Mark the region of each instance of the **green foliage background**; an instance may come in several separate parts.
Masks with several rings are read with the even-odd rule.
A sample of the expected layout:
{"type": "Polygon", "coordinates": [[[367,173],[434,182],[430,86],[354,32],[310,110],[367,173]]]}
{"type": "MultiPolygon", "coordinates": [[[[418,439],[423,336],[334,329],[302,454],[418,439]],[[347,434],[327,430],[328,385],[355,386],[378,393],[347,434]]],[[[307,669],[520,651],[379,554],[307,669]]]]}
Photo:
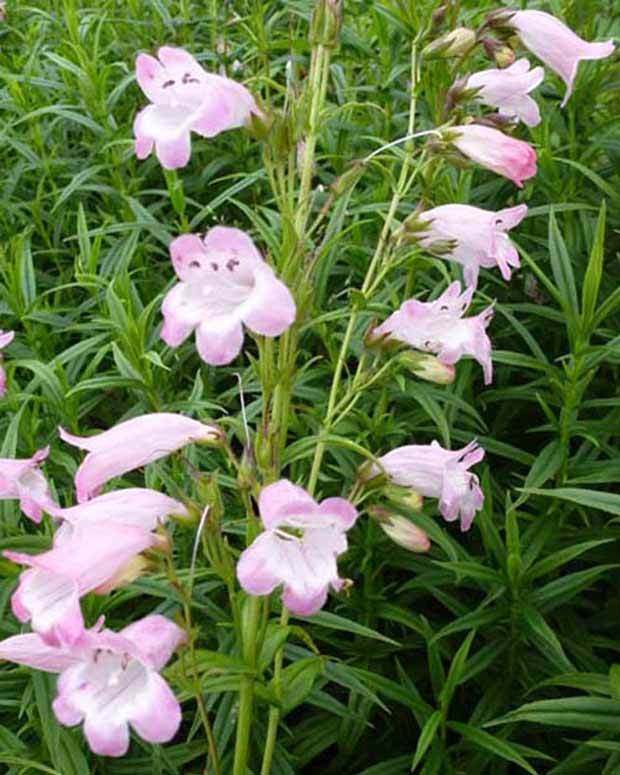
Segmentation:
{"type": "MultiPolygon", "coordinates": [[[[346,494],[362,461],[355,445],[378,454],[410,441],[461,445],[476,436],[488,452],[482,470],[487,502],[468,535],[442,522],[431,503],[411,518],[430,532],[434,546],[427,556],[398,550],[366,516],[359,520],[341,569],[355,584],[312,621],[293,620],[285,651],[285,731],[281,731],[273,773],[396,775],[415,767],[421,773],[619,773],[620,769],[619,437],[620,307],[620,65],[617,57],[582,66],[575,94],[564,111],[559,108],[563,85],[550,73],[538,93],[544,121],[529,135],[539,153],[539,173],[522,192],[490,173],[439,168],[424,175],[397,214],[401,220],[421,201],[429,205],[459,201],[496,209],[527,200],[531,215],[515,233],[524,264],[508,286],[495,271],[483,273],[475,311],[495,298],[493,386],[484,389],[478,365],[464,361],[453,386],[439,387],[390,370],[362,394],[332,433],[318,483],[322,495],[346,494]]],[[[166,43],[186,46],[211,70],[234,74],[267,102],[281,106],[287,77],[302,83],[308,66],[310,1],[39,0],[35,3],[8,1],[8,20],[0,25],[0,326],[18,333],[6,356],[10,390],[0,407],[1,455],[26,457],[42,445],[53,445],[46,469],[63,504],[71,502],[77,455],[57,439],[58,424],[80,433],[109,427],[128,415],[160,410],[184,412],[221,422],[240,451],[243,440],[236,372],[242,375],[251,425],[259,422],[262,409],[254,345],[230,369],[201,364],[191,341],[173,352],[159,340],[161,298],[173,281],[166,245],[183,230],[204,231],[218,222],[245,228],[277,263],[283,228],[269,191],[258,144],[241,131],[193,142],[193,160],[177,177],[184,183],[184,223],[170,200],[183,194],[154,158],[139,163],[132,153],[132,118],[145,101],[132,76],[135,55],[166,43]]],[[[325,238],[317,248],[318,271],[311,310],[302,331],[284,472],[291,480],[306,481],[342,334],[378,236],[404,150],[396,148],[373,164],[352,192],[330,208],[325,238]]],[[[314,183],[328,186],[350,161],[407,132],[410,29],[391,0],[347,0],[341,44],[334,54],[314,183]]],[[[134,742],[129,756],[116,762],[90,755],[79,731],[59,728],[50,712],[53,678],[9,666],[0,672],[0,768],[2,772],[125,775],[203,772],[206,748],[181,659],[167,674],[184,701],[185,722],[178,738],[166,748],[134,742]]],[[[194,590],[193,618],[199,630],[200,678],[227,773],[243,662],[235,653],[225,591],[212,569],[200,565],[194,590]]],[[[408,247],[360,317],[348,366],[353,368],[370,320],[390,312],[408,295],[425,296],[459,274],[448,264],[408,247]]],[[[232,472],[218,452],[197,450],[147,469],[147,485],[201,497],[196,469],[219,472],[229,542],[237,546],[244,514],[232,472]]],[[[181,604],[163,574],[154,574],[107,598],[87,599],[85,609],[90,622],[103,612],[114,627],[155,609],[173,617],[181,604]]],[[[544,3],[587,39],[620,38],[620,5],[602,0],[544,3]]],[[[49,544],[51,524],[35,529],[12,502],[0,504],[0,548],[35,549],[49,544]]],[[[435,60],[423,63],[417,127],[433,127],[452,76],[447,63],[435,60]]],[[[253,733],[255,752],[260,752],[268,709],[271,656],[281,634],[275,627],[262,658],[264,695],[253,733]]],[[[8,605],[18,569],[1,561],[0,634],[5,637],[20,631],[8,605]]],[[[194,531],[175,528],[175,563],[183,579],[189,566],[194,531]]],[[[461,20],[475,27],[494,3],[461,2],[461,20]]],[[[410,0],[414,18],[426,23],[434,2],[410,0]]]]}

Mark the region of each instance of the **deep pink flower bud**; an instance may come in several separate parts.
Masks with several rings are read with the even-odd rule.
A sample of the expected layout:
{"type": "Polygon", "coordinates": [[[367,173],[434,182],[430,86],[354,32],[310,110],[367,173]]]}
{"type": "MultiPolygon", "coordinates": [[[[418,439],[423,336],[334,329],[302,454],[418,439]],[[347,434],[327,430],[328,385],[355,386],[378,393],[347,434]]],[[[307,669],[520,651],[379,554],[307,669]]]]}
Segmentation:
{"type": "Polygon", "coordinates": [[[519,187],[523,188],[523,181],[535,175],[537,171],[537,159],[535,150],[526,142],[513,138],[496,129],[476,124],[457,126],[450,129],[450,139],[454,146],[465,156],[484,167],[493,171],[511,180],[519,187]]]}

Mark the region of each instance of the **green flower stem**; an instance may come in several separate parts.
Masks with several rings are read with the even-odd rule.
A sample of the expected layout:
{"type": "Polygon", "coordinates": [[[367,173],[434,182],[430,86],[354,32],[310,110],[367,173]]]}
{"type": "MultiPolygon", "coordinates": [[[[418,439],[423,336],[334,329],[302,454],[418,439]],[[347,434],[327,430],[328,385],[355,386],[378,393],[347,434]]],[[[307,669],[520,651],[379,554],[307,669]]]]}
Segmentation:
{"type": "MultiPolygon", "coordinates": [[[[253,714],[255,676],[251,674],[242,676],[240,691],[239,711],[237,723],[233,771],[233,775],[247,775],[247,766],[250,748],[250,737],[253,714]]],[[[257,660],[257,635],[261,612],[261,599],[257,597],[249,597],[247,605],[247,614],[242,628],[243,634],[243,658],[248,668],[255,669],[257,660]]]]}
{"type": "MultiPolygon", "coordinates": [[[[332,429],[343,369],[355,327],[358,321],[359,313],[354,310],[349,319],[334,371],[322,433],[315,449],[308,487],[309,493],[313,494],[317,484],[320,469],[325,449],[325,440],[321,437],[332,429]]],[[[378,243],[361,288],[362,295],[366,295],[372,285],[375,272],[380,266],[391,231],[393,221],[400,203],[413,181],[412,177],[408,178],[409,168],[413,157],[411,145],[414,141],[410,138],[406,146],[406,154],[395,190],[385,219],[378,243]]],[[[412,83],[407,136],[413,135],[415,127],[416,93],[418,69],[417,54],[417,45],[414,40],[411,53],[411,77],[412,83]]]]}
{"type": "MultiPolygon", "coordinates": [[[[280,712],[279,708],[274,706],[270,710],[269,715],[267,736],[264,751],[260,775],[270,775],[273,756],[275,748],[280,717],[280,712]]],[[[279,648],[276,653],[274,660],[274,676],[273,680],[274,690],[277,699],[281,700],[281,693],[282,689],[281,682],[283,666],[283,648],[279,648]]],[[[281,626],[286,627],[289,620],[289,612],[287,608],[283,606],[280,621],[281,626]]]]}

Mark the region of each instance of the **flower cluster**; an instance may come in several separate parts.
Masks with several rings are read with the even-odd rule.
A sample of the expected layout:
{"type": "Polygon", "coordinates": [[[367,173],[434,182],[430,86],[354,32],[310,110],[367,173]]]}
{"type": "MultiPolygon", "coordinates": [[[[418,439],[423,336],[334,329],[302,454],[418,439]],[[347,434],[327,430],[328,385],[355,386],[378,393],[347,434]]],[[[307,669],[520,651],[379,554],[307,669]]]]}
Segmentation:
{"type": "MultiPolygon", "coordinates": [[[[102,491],[110,481],[196,443],[222,443],[221,429],[181,415],[163,412],[134,417],[95,435],[80,437],[60,429],[61,440],[87,452],[75,475],[76,504],[63,507],[57,502],[41,469],[50,449],[40,449],[29,459],[0,459],[0,499],[17,499],[23,512],[37,524],[48,513],[55,527],[51,548],[38,554],[5,550],[4,557],[25,567],[11,601],[15,617],[33,630],[0,641],[0,657],[60,675],[53,710],[61,725],[81,725],[94,753],[119,757],[128,750],[130,726],[143,739],[157,743],[172,740],[181,722],[180,704],[159,672],[189,635],[175,622],[154,613],[114,633],[101,620],[88,628],[80,602],[88,593],[105,594],[147,569],[150,557],[170,548],[161,528],[171,516],[190,517],[187,504],[145,486],[102,491]]],[[[481,270],[497,267],[506,282],[519,265],[519,255],[508,234],[528,215],[525,203],[494,212],[454,201],[428,209],[417,208],[394,236],[462,267],[464,288],[459,281],[435,290],[429,300],[407,299],[381,323],[373,326],[365,343],[380,348],[406,345],[414,351],[413,369],[419,376],[445,383],[454,379],[456,364],[464,357],[474,358],[482,368],[485,385],[493,380],[492,347],[487,333],[494,307],[469,315],[481,270]]],[[[426,50],[463,57],[481,42],[487,51],[502,51],[502,66],[471,73],[449,91],[451,109],[468,100],[499,111],[477,120],[455,113],[435,134],[427,150],[461,162],[472,161],[521,187],[538,172],[535,148],[499,128],[520,122],[534,128],[542,119],[531,92],[543,81],[544,70],[514,56],[508,45],[484,36],[489,30],[514,37],[564,80],[570,97],[579,61],[609,56],[613,43],[586,43],[548,13],[502,10],[492,15],[478,33],[458,27],[426,50]]],[[[231,363],[242,351],[246,329],[263,345],[262,337],[279,337],[299,323],[295,297],[245,231],[217,225],[204,234],[181,234],[168,247],[177,281],[163,298],[161,339],[175,349],[193,334],[201,360],[214,367],[231,363]]],[[[338,571],[338,559],[348,548],[347,533],[359,520],[355,497],[314,499],[318,466],[306,488],[279,477],[279,463],[263,473],[265,484],[252,489],[261,524],[252,520],[248,543],[238,558],[235,574],[243,591],[253,598],[282,590],[282,602],[294,615],[309,616],[321,610],[331,589],[337,592],[348,586],[338,571]]],[[[136,60],[136,81],[150,102],[134,117],[135,153],[142,160],[154,153],[166,171],[184,167],[190,161],[192,134],[209,139],[231,128],[268,126],[270,120],[244,85],[207,71],[185,49],[163,46],[156,57],[141,53],[136,60]]],[[[437,499],[440,515],[467,531],[485,502],[479,479],[470,469],[484,458],[485,452],[474,440],[459,450],[445,449],[435,442],[394,448],[361,469],[354,493],[384,477],[402,492],[401,501],[421,507],[422,497],[437,499]]],[[[391,540],[413,551],[428,551],[431,545],[425,533],[411,523],[376,506],[374,514],[391,540]]],[[[298,137],[286,154],[302,158],[301,205],[310,205],[313,142],[298,137]]],[[[342,22],[339,3],[329,3],[330,13],[315,24],[325,49],[330,48],[342,22]]],[[[280,274],[297,291],[285,264],[275,262],[280,274]]],[[[0,351],[12,341],[14,332],[0,332],[0,351]]],[[[0,396],[6,392],[6,375],[0,366],[0,396]]],[[[304,232],[305,212],[295,224],[304,232]]],[[[307,234],[295,236],[300,245],[307,234]]]]}

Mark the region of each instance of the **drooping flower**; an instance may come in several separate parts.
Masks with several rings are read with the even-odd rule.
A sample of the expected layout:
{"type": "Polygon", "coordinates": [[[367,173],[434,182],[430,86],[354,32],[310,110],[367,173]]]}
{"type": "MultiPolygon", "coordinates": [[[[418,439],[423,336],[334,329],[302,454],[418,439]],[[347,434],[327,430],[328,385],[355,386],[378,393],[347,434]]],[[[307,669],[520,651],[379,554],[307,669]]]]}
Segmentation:
{"type": "Polygon", "coordinates": [[[172,347],[179,346],[195,329],[197,349],[203,360],[212,365],[229,364],[239,353],[243,343],[243,325],[258,334],[272,337],[281,335],[294,321],[296,312],[295,304],[289,290],[275,275],[272,269],[263,259],[249,236],[239,229],[218,226],[211,229],[203,239],[196,235],[184,235],[171,242],[170,251],[173,265],[180,282],[175,285],[165,297],[162,307],[164,323],[161,333],[163,340],[172,347]]]}
{"type": "Polygon", "coordinates": [[[125,525],[152,531],[159,525],[164,523],[169,515],[174,514],[185,517],[189,516],[186,507],[180,502],[152,489],[135,487],[117,490],[97,496],[87,501],[68,508],[57,508],[51,512],[54,516],[67,522],[76,527],[95,522],[108,522],[112,525],[125,525]]]}
{"type": "Polygon", "coordinates": [[[462,317],[470,306],[474,290],[472,286],[461,293],[461,284],[457,281],[449,286],[440,297],[430,302],[424,302],[414,299],[404,302],[400,309],[391,315],[379,326],[373,330],[372,337],[376,340],[383,337],[405,343],[417,350],[435,353],[440,362],[450,365],[457,363],[463,356],[472,356],[483,368],[485,384],[491,384],[492,378],[491,343],[485,331],[493,316],[493,308],[489,307],[477,316],[466,318],[462,317]]]}
{"type": "Polygon", "coordinates": [[[541,122],[540,113],[537,102],[528,94],[544,80],[544,71],[542,67],[537,67],[531,70],[529,61],[523,57],[507,68],[499,69],[492,68],[472,74],[467,80],[464,88],[477,90],[475,99],[483,104],[498,108],[500,114],[523,121],[528,126],[536,126],[541,122]]]}
{"type": "Polygon", "coordinates": [[[152,743],[165,743],[172,739],[180,727],[181,713],[179,703],[168,685],[159,673],[178,646],[186,640],[186,635],[176,624],[161,615],[150,615],[117,632],[95,628],[83,632],[71,647],[50,645],[36,633],[13,636],[0,642],[0,658],[48,672],[60,674],[53,709],[57,719],[63,725],[74,726],[83,722],[85,735],[92,752],[104,756],[123,756],[129,748],[129,725],[142,739],[152,743]]]}
{"type": "Polygon", "coordinates": [[[103,485],[111,479],[159,459],[191,443],[212,442],[222,439],[222,432],[218,428],[178,414],[168,413],[153,413],[136,417],[121,423],[108,430],[89,437],[77,437],[60,428],[60,436],[66,442],[89,452],[76,472],[75,481],[78,502],[82,503],[100,492],[103,485]]]}
{"type": "Polygon", "coordinates": [[[317,612],[326,602],[329,587],[339,591],[344,581],[338,576],[337,559],[347,548],[346,531],[354,525],[358,515],[353,505],[343,498],[328,498],[319,504],[302,488],[286,480],[281,480],[263,488],[259,498],[259,512],[265,529],[242,554],[237,565],[237,575],[244,590],[252,595],[269,595],[276,587],[283,586],[283,603],[295,614],[309,616],[317,612]]]}
{"type": "Polygon", "coordinates": [[[38,450],[30,459],[0,459],[0,500],[7,500],[18,499],[22,511],[32,520],[37,523],[41,522],[43,511],[51,513],[58,507],[51,495],[47,480],[39,468],[42,462],[48,457],[49,447],[38,450]]]}
{"type": "Polygon", "coordinates": [[[466,531],[470,528],[476,513],[483,507],[484,495],[480,487],[478,477],[468,469],[483,459],[485,452],[475,441],[460,450],[445,450],[434,440],[430,445],[408,445],[397,448],[379,458],[372,471],[375,476],[384,471],[395,484],[412,488],[422,495],[439,499],[439,510],[446,521],[454,521],[460,518],[461,530],[466,531]]]}
{"type": "Polygon", "coordinates": [[[519,188],[523,188],[523,181],[535,175],[537,171],[537,159],[535,150],[526,142],[511,137],[494,128],[476,124],[470,124],[452,127],[449,131],[450,141],[462,154],[478,164],[513,181],[519,188]]]}
{"type": "Polygon", "coordinates": [[[5,332],[0,330],[0,397],[4,396],[6,392],[6,374],[1,364],[3,358],[1,350],[8,346],[13,341],[15,334],[13,331],[9,331],[5,332]]]}
{"type": "Polygon", "coordinates": [[[13,612],[22,623],[31,621],[33,629],[47,642],[53,645],[76,643],[85,628],[79,602],[82,596],[95,590],[108,581],[135,556],[156,543],[156,536],[142,528],[103,521],[93,521],[58,531],[52,549],[37,555],[33,555],[5,550],[4,557],[30,567],[21,574],[19,584],[11,599],[13,612]]]}
{"type": "Polygon", "coordinates": [[[191,150],[191,131],[205,137],[213,137],[226,130],[241,127],[249,121],[252,114],[261,115],[256,103],[248,90],[237,82],[222,76],[206,72],[188,52],[180,48],[161,47],[156,58],[142,53],[136,59],[136,76],[139,86],[152,103],[138,112],[134,124],[136,157],[143,159],[149,156],[154,146],[157,157],[164,168],[173,169],[185,166],[189,161],[191,150]]]}
{"type": "Polygon", "coordinates": [[[534,10],[525,10],[512,13],[505,24],[516,30],[523,45],[562,78],[567,88],[562,104],[562,108],[571,96],[580,61],[601,59],[610,56],[614,50],[614,41],[598,42],[586,42],[558,19],[546,12],[534,10]]]}
{"type": "Polygon", "coordinates": [[[414,221],[414,230],[411,236],[432,253],[462,265],[465,283],[476,288],[480,267],[490,268],[498,265],[504,280],[510,280],[512,269],[520,266],[519,255],[507,232],[518,225],[527,215],[528,209],[525,204],[495,212],[463,204],[449,204],[416,214],[414,221]]]}

